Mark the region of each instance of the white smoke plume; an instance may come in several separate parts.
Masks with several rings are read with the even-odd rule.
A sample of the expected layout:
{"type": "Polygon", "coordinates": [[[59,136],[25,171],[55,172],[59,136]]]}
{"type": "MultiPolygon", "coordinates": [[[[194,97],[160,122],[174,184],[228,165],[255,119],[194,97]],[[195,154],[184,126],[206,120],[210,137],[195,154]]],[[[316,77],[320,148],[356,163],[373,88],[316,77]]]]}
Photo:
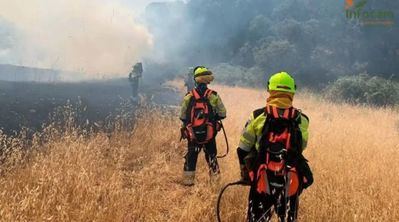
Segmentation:
{"type": "Polygon", "coordinates": [[[151,50],[152,44],[152,37],[146,28],[135,21],[134,12],[118,1],[103,0],[0,0],[0,18],[11,24],[15,31],[13,44],[8,51],[10,57],[16,58],[18,65],[22,65],[46,68],[53,68],[86,73],[93,75],[120,74],[126,74],[135,62],[151,50]]]}

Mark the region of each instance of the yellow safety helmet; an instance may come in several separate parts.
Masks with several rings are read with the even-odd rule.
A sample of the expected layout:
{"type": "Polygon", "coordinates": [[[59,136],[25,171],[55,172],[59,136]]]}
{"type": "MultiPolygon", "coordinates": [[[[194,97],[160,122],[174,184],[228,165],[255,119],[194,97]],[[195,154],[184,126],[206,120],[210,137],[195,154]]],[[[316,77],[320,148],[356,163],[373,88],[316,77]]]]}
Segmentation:
{"type": "Polygon", "coordinates": [[[197,83],[201,83],[210,84],[214,79],[213,73],[205,67],[203,66],[199,66],[195,68],[194,68],[193,72],[195,81],[197,83]]]}
{"type": "Polygon", "coordinates": [[[268,82],[268,91],[278,91],[294,93],[296,92],[296,86],[295,81],[292,77],[291,75],[286,72],[279,72],[281,73],[277,73],[271,76],[268,82]]]}
{"type": "Polygon", "coordinates": [[[199,66],[195,68],[194,71],[194,78],[201,76],[212,75],[212,72],[207,69],[207,68],[203,66],[199,66]]]}

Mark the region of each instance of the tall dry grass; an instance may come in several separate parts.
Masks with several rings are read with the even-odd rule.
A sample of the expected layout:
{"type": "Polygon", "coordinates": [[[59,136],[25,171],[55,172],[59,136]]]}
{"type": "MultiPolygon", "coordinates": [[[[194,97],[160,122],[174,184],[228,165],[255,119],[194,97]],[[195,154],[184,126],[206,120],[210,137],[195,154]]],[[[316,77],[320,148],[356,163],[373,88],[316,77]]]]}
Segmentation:
{"type": "MultiPolygon", "coordinates": [[[[215,201],[221,185],[239,179],[239,169],[235,152],[241,130],[244,123],[253,109],[263,106],[265,102],[265,93],[257,90],[215,86],[228,109],[228,118],[225,122],[232,150],[228,157],[220,160],[222,175],[221,184],[213,184],[209,181],[206,164],[202,154],[198,164],[196,185],[192,187],[184,187],[180,185],[185,144],[179,142],[179,121],[172,115],[176,112],[167,113],[157,110],[144,113],[132,134],[117,132],[110,137],[104,133],[94,133],[84,136],[72,129],[61,136],[48,133],[46,143],[32,142],[30,152],[23,151],[20,147],[25,146],[22,138],[13,140],[4,136],[1,137],[1,144],[13,149],[1,166],[0,187],[0,221],[215,221],[215,201]]],[[[302,194],[299,214],[301,221],[399,221],[399,188],[399,141],[398,112],[391,109],[362,107],[330,103],[308,93],[300,93],[295,100],[295,105],[300,108],[311,118],[309,146],[305,152],[313,169],[316,183],[302,194]]],[[[244,187],[234,187],[226,192],[222,206],[223,218],[227,221],[244,221],[248,188],[244,187]]],[[[220,134],[218,140],[219,152],[224,152],[225,146],[220,134]]]]}

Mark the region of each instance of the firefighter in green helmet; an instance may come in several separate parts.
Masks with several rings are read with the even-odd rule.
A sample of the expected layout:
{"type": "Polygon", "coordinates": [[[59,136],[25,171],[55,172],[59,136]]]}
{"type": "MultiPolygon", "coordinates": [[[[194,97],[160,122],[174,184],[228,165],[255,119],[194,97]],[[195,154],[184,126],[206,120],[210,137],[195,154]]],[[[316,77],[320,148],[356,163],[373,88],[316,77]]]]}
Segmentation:
{"type": "Polygon", "coordinates": [[[273,206],[281,221],[296,221],[297,217],[298,198],[303,189],[311,185],[313,181],[313,177],[306,160],[302,154],[307,145],[309,134],[308,135],[309,118],[299,110],[293,107],[293,101],[296,90],[295,80],[286,72],[280,72],[271,76],[268,83],[268,91],[270,95],[267,99],[266,106],[254,111],[247,122],[242,133],[237,151],[241,173],[241,179],[248,182],[251,186],[249,198],[247,217],[247,221],[269,221],[272,214],[271,210],[273,206]]]}

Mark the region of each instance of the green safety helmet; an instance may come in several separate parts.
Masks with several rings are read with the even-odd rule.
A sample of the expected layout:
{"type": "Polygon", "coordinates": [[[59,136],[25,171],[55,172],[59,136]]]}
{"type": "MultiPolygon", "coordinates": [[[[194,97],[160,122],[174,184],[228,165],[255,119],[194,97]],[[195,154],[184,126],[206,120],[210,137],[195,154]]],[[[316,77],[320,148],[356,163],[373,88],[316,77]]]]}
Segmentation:
{"type": "Polygon", "coordinates": [[[212,75],[212,72],[207,69],[207,68],[203,66],[199,66],[195,68],[194,69],[194,78],[207,75],[212,75]]]}
{"type": "Polygon", "coordinates": [[[268,82],[268,91],[279,91],[284,92],[295,93],[296,91],[296,87],[295,80],[286,72],[279,72],[281,73],[277,73],[271,76],[268,82]]]}

